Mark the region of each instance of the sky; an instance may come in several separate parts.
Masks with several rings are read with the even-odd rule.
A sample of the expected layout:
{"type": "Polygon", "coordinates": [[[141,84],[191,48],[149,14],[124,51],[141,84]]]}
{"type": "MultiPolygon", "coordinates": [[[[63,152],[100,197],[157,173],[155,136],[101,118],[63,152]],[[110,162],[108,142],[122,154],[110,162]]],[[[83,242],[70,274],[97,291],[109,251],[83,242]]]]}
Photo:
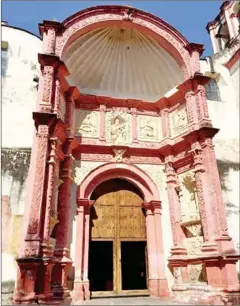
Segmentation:
{"type": "Polygon", "coordinates": [[[215,18],[219,12],[219,9],[222,3],[222,0],[182,1],[125,1],[17,1],[19,0],[11,1],[2,0],[2,20],[7,21],[9,25],[19,27],[27,30],[35,34],[39,35],[38,24],[45,20],[56,20],[60,22],[80,10],[93,6],[107,4],[112,4],[129,5],[153,14],[159,17],[170,24],[174,27],[191,42],[203,44],[205,48],[203,56],[212,55],[212,48],[210,38],[206,29],[207,23],[215,18]]]}

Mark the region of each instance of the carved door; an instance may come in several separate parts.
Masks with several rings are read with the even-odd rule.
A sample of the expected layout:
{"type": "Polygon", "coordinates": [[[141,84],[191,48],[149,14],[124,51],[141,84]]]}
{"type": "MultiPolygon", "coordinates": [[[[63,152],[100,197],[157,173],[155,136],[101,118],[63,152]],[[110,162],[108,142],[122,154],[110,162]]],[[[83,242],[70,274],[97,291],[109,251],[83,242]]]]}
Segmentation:
{"type": "Polygon", "coordinates": [[[144,212],[141,205],[143,201],[142,197],[136,193],[135,187],[126,182],[128,184],[124,184],[121,180],[110,180],[106,186],[106,192],[104,192],[102,187],[100,193],[97,198],[91,212],[91,241],[112,241],[113,249],[113,291],[119,294],[122,290],[121,252],[121,243],[125,241],[146,241],[146,225],[144,212]],[[125,190],[130,189],[129,184],[133,190],[125,190]],[[121,189],[121,184],[123,184],[123,189],[121,189]],[[115,191],[111,191],[112,188],[115,191]]]}

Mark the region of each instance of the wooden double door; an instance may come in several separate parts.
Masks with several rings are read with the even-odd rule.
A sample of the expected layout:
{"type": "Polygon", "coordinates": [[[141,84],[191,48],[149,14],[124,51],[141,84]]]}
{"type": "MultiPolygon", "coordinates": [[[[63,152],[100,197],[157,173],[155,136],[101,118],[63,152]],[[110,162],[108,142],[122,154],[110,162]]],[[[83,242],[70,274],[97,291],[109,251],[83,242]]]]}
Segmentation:
{"type": "Polygon", "coordinates": [[[139,292],[147,289],[147,263],[146,240],[146,226],[144,210],[142,208],[143,199],[139,191],[129,183],[119,179],[115,179],[100,184],[91,197],[96,201],[94,205],[91,209],[90,227],[91,231],[89,255],[89,271],[90,291],[93,293],[115,293],[115,294],[139,292]]]}

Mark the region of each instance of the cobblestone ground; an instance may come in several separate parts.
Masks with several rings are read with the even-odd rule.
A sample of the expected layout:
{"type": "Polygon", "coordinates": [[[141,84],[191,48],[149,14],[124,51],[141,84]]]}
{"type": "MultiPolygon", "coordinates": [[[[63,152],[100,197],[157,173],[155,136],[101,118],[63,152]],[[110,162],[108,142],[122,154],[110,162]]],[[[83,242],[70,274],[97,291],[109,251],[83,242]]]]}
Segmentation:
{"type": "Polygon", "coordinates": [[[169,300],[163,299],[158,299],[147,297],[126,297],[122,298],[118,297],[120,298],[98,298],[87,301],[84,302],[83,305],[177,305],[173,303],[172,304],[169,300]]]}

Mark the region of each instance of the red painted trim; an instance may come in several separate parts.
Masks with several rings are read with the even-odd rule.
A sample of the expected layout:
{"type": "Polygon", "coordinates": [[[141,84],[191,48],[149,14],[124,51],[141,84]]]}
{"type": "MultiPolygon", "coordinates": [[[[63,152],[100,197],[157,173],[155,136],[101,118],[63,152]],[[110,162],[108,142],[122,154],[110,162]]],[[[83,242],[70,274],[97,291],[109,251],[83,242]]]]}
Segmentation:
{"type": "Polygon", "coordinates": [[[238,50],[238,52],[237,50],[233,56],[232,56],[228,62],[223,65],[230,70],[234,65],[240,58],[240,50],[238,50]]]}

